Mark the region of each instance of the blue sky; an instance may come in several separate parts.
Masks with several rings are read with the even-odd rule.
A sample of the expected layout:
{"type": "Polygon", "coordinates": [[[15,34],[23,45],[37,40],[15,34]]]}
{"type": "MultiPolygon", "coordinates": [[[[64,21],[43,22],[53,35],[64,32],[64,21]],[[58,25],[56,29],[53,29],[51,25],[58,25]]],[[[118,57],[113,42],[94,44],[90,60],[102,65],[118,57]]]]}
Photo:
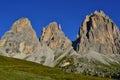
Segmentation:
{"type": "Polygon", "coordinates": [[[9,30],[14,22],[20,18],[25,17],[29,18],[35,31],[36,31],[38,37],[40,37],[41,32],[42,28],[49,24],[51,22],[55,21],[62,26],[62,30],[63,30],[66,36],[68,36],[69,39],[74,40],[75,40],[76,37],[79,30],[79,28],[82,22],[86,15],[87,15],[95,11],[96,10],[103,10],[119,27],[120,25],[120,0],[0,0],[0,39],[5,33],[5,32],[9,30]]]}

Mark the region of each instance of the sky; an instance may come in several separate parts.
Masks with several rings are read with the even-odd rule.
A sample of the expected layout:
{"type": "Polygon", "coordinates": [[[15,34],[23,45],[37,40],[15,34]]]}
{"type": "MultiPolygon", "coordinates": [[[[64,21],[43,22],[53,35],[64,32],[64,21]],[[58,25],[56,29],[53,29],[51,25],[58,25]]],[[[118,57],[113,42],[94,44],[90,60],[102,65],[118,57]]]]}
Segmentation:
{"type": "MultiPolygon", "coordinates": [[[[75,40],[78,32],[83,20],[84,20],[85,16],[91,14],[89,13],[93,13],[96,10],[102,10],[115,22],[117,26],[120,26],[120,0],[0,0],[0,38],[4,35],[6,31],[9,31],[13,23],[17,20],[24,17],[26,18],[27,17],[31,22],[33,28],[36,32],[39,39],[43,27],[47,26],[50,22],[54,22],[55,21],[59,24],[61,24],[62,28],[63,31],[68,38],[72,40],[75,40]]],[[[120,30],[120,27],[119,28],[120,30]]]]}

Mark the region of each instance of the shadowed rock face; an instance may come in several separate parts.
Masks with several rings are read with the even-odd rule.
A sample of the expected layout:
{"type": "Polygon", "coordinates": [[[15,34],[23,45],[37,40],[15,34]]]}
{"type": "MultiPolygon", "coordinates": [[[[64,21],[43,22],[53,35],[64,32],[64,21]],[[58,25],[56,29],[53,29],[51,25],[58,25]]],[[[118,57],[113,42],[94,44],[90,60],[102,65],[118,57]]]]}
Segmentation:
{"type": "Polygon", "coordinates": [[[80,28],[77,39],[76,40],[73,45],[74,45],[75,50],[79,53],[82,54],[87,53],[92,50],[93,51],[94,51],[104,54],[120,54],[120,33],[118,28],[114,23],[109,17],[105,15],[103,11],[95,11],[93,14],[86,16],[85,20],[83,22],[82,26],[80,28]]]}
{"type": "Polygon", "coordinates": [[[1,44],[0,46],[1,46],[5,49],[6,53],[12,54],[15,53],[27,53],[25,54],[30,53],[35,53],[40,47],[39,40],[37,39],[35,31],[33,30],[30,22],[27,18],[22,18],[20,19],[13,24],[11,30],[6,33],[3,37],[0,43],[1,44]]]}
{"type": "Polygon", "coordinates": [[[50,23],[47,27],[46,26],[43,30],[40,38],[40,42],[43,43],[47,44],[47,46],[48,46],[52,49],[54,50],[59,49],[63,50],[63,51],[73,46],[72,45],[72,44],[70,40],[66,37],[61,29],[61,28],[60,24],[58,27],[58,24],[55,22],[50,23]]]}

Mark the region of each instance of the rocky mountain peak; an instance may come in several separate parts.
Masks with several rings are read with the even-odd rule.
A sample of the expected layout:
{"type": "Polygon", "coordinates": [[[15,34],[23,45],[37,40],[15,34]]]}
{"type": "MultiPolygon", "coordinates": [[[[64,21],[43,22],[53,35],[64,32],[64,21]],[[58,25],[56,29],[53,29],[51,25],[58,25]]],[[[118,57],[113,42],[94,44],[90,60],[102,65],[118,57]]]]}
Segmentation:
{"type": "Polygon", "coordinates": [[[96,11],[92,14],[104,17],[107,15],[101,10],[97,11],[96,11]]]}
{"type": "Polygon", "coordinates": [[[39,40],[38,40],[35,32],[32,28],[30,21],[26,18],[22,18],[18,20],[17,20],[13,25],[11,29],[12,30],[10,30],[6,33],[5,34],[2,38],[2,40],[0,42],[1,45],[0,46],[2,46],[5,50],[5,52],[10,54],[23,53],[31,53],[36,52],[38,48],[40,48],[39,40]]]}
{"type": "Polygon", "coordinates": [[[78,37],[74,44],[75,48],[75,50],[79,53],[87,53],[90,51],[88,50],[92,50],[100,53],[106,54],[115,53],[115,54],[120,53],[120,41],[119,43],[120,39],[120,36],[118,27],[114,23],[108,16],[107,17],[103,11],[95,11],[94,13],[87,16],[86,17],[84,21],[83,22],[82,26],[80,28],[78,35],[78,37]]]}
{"type": "Polygon", "coordinates": [[[28,29],[32,30],[31,24],[28,18],[22,18],[18,20],[12,25],[11,31],[16,32],[20,32],[24,30],[24,29],[28,29]]]}
{"type": "Polygon", "coordinates": [[[71,42],[64,34],[62,30],[60,25],[59,25],[55,22],[50,23],[47,27],[43,28],[43,30],[40,38],[40,42],[43,42],[47,44],[50,48],[54,49],[58,49],[58,48],[62,49],[66,49],[67,48],[72,47],[72,43],[71,42]]]}
{"type": "Polygon", "coordinates": [[[56,22],[51,22],[53,23],[50,23],[47,27],[43,28],[41,37],[40,41],[46,42],[46,41],[50,40],[53,36],[54,35],[59,32],[61,31],[61,27],[59,26],[58,25],[56,22]]]}
{"type": "MultiPolygon", "coordinates": [[[[95,12],[91,14],[86,16],[79,30],[78,35],[76,39],[73,43],[74,48],[75,50],[78,54],[79,55],[75,58],[72,57],[73,62],[72,60],[74,66],[67,67],[67,69],[66,71],[71,70],[71,72],[85,73],[86,75],[86,71],[91,71],[91,73],[96,73],[96,71],[98,76],[100,71],[101,72],[103,68],[103,65],[101,66],[101,64],[103,64],[112,66],[112,64],[119,64],[120,60],[120,33],[118,28],[114,22],[102,11],[95,11],[95,12]],[[102,67],[101,68],[98,72],[97,71],[100,66],[102,67]],[[96,65],[97,64],[99,65],[96,65]]],[[[102,72],[102,74],[106,75],[106,73],[102,72]]],[[[66,69],[66,66],[65,68],[62,70],[66,69]]],[[[115,71],[111,71],[111,73],[113,72],[115,71]]],[[[67,64],[67,59],[66,62],[67,64]]],[[[89,72],[88,73],[89,75],[89,72]]]]}
{"type": "Polygon", "coordinates": [[[61,29],[60,23],[58,26],[57,22],[51,22],[48,26],[49,29],[50,27],[52,31],[58,30],[62,30],[61,29]]]}

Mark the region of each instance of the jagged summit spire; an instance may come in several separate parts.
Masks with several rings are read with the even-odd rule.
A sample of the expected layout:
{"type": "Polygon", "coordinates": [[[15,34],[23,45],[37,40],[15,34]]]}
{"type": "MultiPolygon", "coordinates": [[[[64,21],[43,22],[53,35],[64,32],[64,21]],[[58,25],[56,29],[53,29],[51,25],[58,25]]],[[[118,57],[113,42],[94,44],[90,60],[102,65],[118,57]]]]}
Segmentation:
{"type": "Polygon", "coordinates": [[[94,10],[94,14],[105,14],[104,11],[100,10],[96,10],[95,12],[94,10]]]}
{"type": "MultiPolygon", "coordinates": [[[[111,27],[113,31],[116,30],[117,30],[118,33],[118,28],[114,22],[101,10],[97,11],[98,10],[94,11],[94,13],[90,13],[92,14],[86,16],[84,20],[80,29],[87,30],[95,29],[100,28],[105,29],[105,27],[106,27],[110,28],[111,27]],[[108,26],[107,27],[108,24],[106,23],[112,23],[108,26]],[[104,24],[104,25],[103,26],[103,24],[104,24]],[[106,25],[107,26],[105,26],[105,25],[106,25]]],[[[80,31],[79,29],[79,33],[80,35],[80,31]]]]}
{"type": "Polygon", "coordinates": [[[17,20],[12,26],[11,30],[15,32],[19,32],[27,28],[28,29],[32,29],[30,20],[27,18],[21,18],[17,20]]]}
{"type": "Polygon", "coordinates": [[[57,22],[54,21],[49,24],[50,25],[54,25],[52,24],[57,25],[57,22]]]}
{"type": "Polygon", "coordinates": [[[47,27],[49,27],[54,30],[55,29],[61,30],[61,25],[59,24],[58,26],[58,23],[54,21],[55,22],[51,22],[47,27]]]}
{"type": "Polygon", "coordinates": [[[30,20],[27,18],[21,18],[17,20],[14,24],[14,25],[17,24],[30,24],[30,20]]]}
{"type": "Polygon", "coordinates": [[[75,48],[78,53],[86,53],[90,50],[92,50],[96,51],[100,53],[108,54],[112,53],[110,54],[114,53],[115,54],[120,53],[119,50],[120,46],[119,48],[120,43],[118,42],[120,38],[119,31],[119,30],[115,23],[108,17],[106,17],[105,13],[102,11],[95,11],[94,13],[87,16],[86,17],[84,21],[83,22],[82,26],[80,28],[78,35],[79,35],[77,39],[75,44],[76,46],[76,48],[75,48]],[[114,49],[113,47],[114,45],[114,49]],[[119,45],[116,45],[117,44],[119,45]],[[110,46],[107,46],[108,45],[110,46]]]}
{"type": "Polygon", "coordinates": [[[107,16],[104,11],[100,10],[95,10],[94,12],[87,16],[94,16],[95,15],[100,16],[107,17],[107,16]]]}
{"type": "Polygon", "coordinates": [[[12,27],[11,30],[8,31],[3,37],[1,41],[2,45],[0,46],[3,46],[5,48],[6,52],[10,54],[15,53],[26,53],[24,54],[29,53],[37,52],[37,49],[40,48],[39,40],[38,39],[34,30],[34,28],[33,30],[30,22],[28,18],[20,18],[19,20],[15,21],[15,22],[12,27]]]}
{"type": "Polygon", "coordinates": [[[60,23],[59,25],[55,22],[53,22],[51,23],[44,28],[43,27],[42,33],[40,38],[40,42],[43,42],[47,44],[50,48],[54,49],[58,48],[58,47],[62,49],[67,49],[65,48],[71,47],[72,43],[71,42],[65,35],[61,28],[61,27],[60,23]]]}
{"type": "Polygon", "coordinates": [[[40,41],[45,41],[45,42],[51,39],[51,37],[57,33],[61,32],[62,30],[61,31],[61,26],[58,25],[57,22],[51,22],[50,24],[43,28],[41,36],[40,41]]]}

